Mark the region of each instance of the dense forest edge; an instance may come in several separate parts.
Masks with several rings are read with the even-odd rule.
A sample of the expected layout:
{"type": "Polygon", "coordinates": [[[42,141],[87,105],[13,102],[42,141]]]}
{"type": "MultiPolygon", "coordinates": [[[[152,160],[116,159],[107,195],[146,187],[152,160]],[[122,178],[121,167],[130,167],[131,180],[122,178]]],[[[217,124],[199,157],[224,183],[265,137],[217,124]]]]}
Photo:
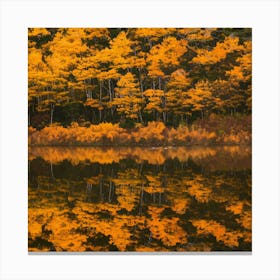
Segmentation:
{"type": "Polygon", "coordinates": [[[252,52],[251,29],[245,28],[28,28],[28,143],[35,146],[60,145],[98,146],[131,145],[138,146],[207,145],[224,144],[228,145],[251,144],[252,66],[252,52]]]}

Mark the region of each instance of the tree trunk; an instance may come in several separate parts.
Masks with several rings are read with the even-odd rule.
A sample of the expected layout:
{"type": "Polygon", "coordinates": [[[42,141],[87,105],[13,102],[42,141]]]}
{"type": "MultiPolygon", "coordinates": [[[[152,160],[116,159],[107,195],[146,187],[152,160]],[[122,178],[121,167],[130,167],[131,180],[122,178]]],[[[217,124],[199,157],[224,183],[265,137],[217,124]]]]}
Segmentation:
{"type": "Polygon", "coordinates": [[[102,82],[100,79],[99,86],[100,86],[99,90],[100,88],[99,93],[99,99],[101,103],[102,101],[102,82]]]}
{"type": "Polygon", "coordinates": [[[109,196],[108,201],[111,202],[111,198],[112,188],[112,181],[110,178],[109,185],[109,196]]]}
{"type": "Polygon", "coordinates": [[[103,178],[101,177],[99,181],[100,193],[100,198],[102,202],[103,200],[103,178]]]}
{"type": "Polygon", "coordinates": [[[152,47],[152,42],[149,37],[148,39],[150,50],[151,50],[153,46],[152,47]]]}
{"type": "Polygon", "coordinates": [[[99,110],[99,122],[101,122],[102,118],[102,110],[99,110]]]}
{"type": "Polygon", "coordinates": [[[166,93],[164,90],[163,93],[164,94],[162,100],[163,114],[163,122],[166,123],[166,93]]]}
{"type": "Polygon", "coordinates": [[[108,83],[109,98],[110,102],[112,102],[112,98],[111,85],[111,81],[109,78],[108,83]]]}
{"type": "Polygon", "coordinates": [[[30,107],[28,107],[28,126],[30,126],[30,107]]]}
{"type": "Polygon", "coordinates": [[[166,123],[166,111],[163,111],[162,114],[163,118],[163,122],[166,123]]]}
{"type": "Polygon", "coordinates": [[[140,89],[142,97],[143,97],[143,91],[144,91],[143,87],[143,83],[141,75],[141,71],[139,69],[139,75],[140,89]]]}
{"type": "Polygon", "coordinates": [[[139,213],[141,216],[142,212],[142,206],[143,202],[144,188],[144,184],[142,183],[140,194],[139,213]]]}
{"type": "Polygon", "coordinates": [[[54,110],[55,108],[53,104],[51,104],[50,113],[50,122],[51,126],[53,122],[53,118],[54,110]]]}
{"type": "Polygon", "coordinates": [[[141,111],[140,108],[138,113],[140,122],[143,123],[143,120],[141,111]]]}
{"type": "MultiPolygon", "coordinates": [[[[99,96],[100,106],[102,103],[102,94],[103,96],[102,89],[103,83],[101,79],[100,81],[100,87],[99,96]]],[[[102,111],[103,110],[99,109],[99,122],[101,122],[102,116],[102,111]]]]}
{"type": "Polygon", "coordinates": [[[143,162],[141,162],[138,173],[139,176],[142,176],[143,162]]]}
{"type": "Polygon", "coordinates": [[[172,124],[174,128],[176,125],[176,121],[175,114],[172,114],[172,124]]]}
{"type": "Polygon", "coordinates": [[[94,109],[92,109],[92,118],[91,122],[94,123],[96,121],[96,117],[94,109]]]}
{"type": "Polygon", "coordinates": [[[53,165],[51,161],[50,166],[51,176],[53,180],[54,178],[53,165]]]}

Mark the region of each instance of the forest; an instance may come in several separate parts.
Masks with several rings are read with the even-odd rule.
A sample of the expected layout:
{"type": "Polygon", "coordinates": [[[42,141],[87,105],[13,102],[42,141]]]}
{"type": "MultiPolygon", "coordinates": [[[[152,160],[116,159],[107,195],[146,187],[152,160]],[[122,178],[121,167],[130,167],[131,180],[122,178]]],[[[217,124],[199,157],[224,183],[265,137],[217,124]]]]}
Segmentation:
{"type": "Polygon", "coordinates": [[[252,30],[248,28],[28,28],[28,252],[52,251],[57,252],[161,252],[252,251],[252,172],[251,134],[252,126],[252,30]]]}
{"type": "Polygon", "coordinates": [[[168,145],[203,144],[251,144],[252,85],[252,37],[250,28],[28,28],[28,111],[29,145],[112,145],[116,144],[143,145],[147,144],[168,145]]]}

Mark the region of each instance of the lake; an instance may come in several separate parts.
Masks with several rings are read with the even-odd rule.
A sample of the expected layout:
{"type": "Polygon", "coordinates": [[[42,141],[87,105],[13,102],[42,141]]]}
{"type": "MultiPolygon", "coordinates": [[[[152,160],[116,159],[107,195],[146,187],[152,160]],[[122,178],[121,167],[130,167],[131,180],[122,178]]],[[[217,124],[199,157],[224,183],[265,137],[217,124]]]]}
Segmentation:
{"type": "Polygon", "coordinates": [[[165,252],[169,251],[194,252],[221,251],[251,251],[252,243],[251,218],[252,214],[251,197],[252,191],[251,146],[219,146],[217,147],[167,147],[155,148],[133,147],[111,147],[103,148],[81,147],[30,147],[28,166],[28,245],[29,251],[101,252],[108,251],[137,252],[165,252]]]}

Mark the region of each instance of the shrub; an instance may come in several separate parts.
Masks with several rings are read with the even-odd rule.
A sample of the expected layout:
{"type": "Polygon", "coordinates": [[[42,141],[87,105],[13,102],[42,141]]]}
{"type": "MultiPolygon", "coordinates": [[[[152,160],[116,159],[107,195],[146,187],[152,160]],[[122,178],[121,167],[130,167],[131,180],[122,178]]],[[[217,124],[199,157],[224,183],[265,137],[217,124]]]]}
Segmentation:
{"type": "MultiPolygon", "coordinates": [[[[203,125],[196,123],[192,127],[184,126],[179,126],[177,129],[173,128],[168,128],[161,122],[149,122],[147,126],[138,125],[133,129],[125,129],[116,124],[108,123],[104,122],[97,125],[91,125],[87,127],[78,125],[75,121],[68,127],[64,127],[58,124],[54,124],[38,131],[32,127],[28,127],[28,143],[32,145],[92,145],[90,146],[102,145],[188,145],[201,144],[202,145],[218,143],[219,144],[251,144],[251,130],[247,128],[243,129],[237,125],[225,128],[224,120],[222,120],[223,125],[219,124],[217,128],[210,129],[211,125],[207,122],[203,125]]],[[[211,123],[215,117],[212,116],[211,123]]]]}

